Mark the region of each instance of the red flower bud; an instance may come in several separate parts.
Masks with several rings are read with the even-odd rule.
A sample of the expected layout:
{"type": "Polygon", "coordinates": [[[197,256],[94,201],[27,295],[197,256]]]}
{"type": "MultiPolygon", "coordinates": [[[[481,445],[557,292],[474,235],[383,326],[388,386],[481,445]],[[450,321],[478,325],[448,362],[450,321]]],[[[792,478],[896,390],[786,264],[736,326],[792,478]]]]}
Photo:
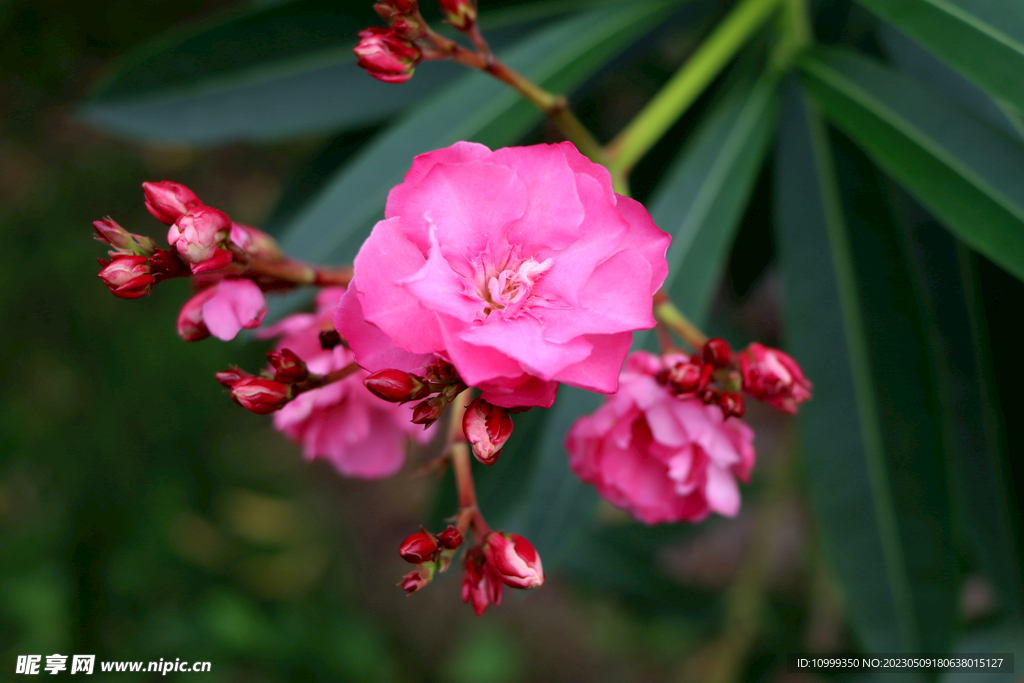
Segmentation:
{"type": "Polygon", "coordinates": [[[380,27],[372,27],[359,32],[360,43],[353,49],[358,58],[358,65],[365,69],[370,75],[379,80],[390,83],[401,83],[410,80],[416,65],[423,58],[420,49],[411,41],[398,35],[394,30],[380,27]]]}
{"type": "Polygon", "coordinates": [[[703,358],[706,363],[716,368],[723,368],[729,365],[731,358],[731,350],[729,345],[723,338],[712,338],[707,341],[703,348],[703,358]]]}
{"type": "Polygon", "coordinates": [[[156,245],[150,238],[130,233],[108,216],[107,218],[93,222],[97,240],[109,245],[119,252],[126,254],[135,254],[149,257],[156,249],[156,245]]]}
{"type": "Polygon", "coordinates": [[[811,397],[812,384],[806,378],[796,361],[782,351],[764,346],[756,342],[749,345],[738,357],[743,380],[743,389],[752,396],[766,402],[782,412],[796,414],[798,405],[811,397]]]}
{"type": "Polygon", "coordinates": [[[532,544],[525,538],[517,534],[507,534],[500,532],[493,532],[487,536],[485,548],[488,560],[498,576],[508,586],[518,588],[533,588],[543,584],[544,578],[541,560],[532,544]]]}
{"type": "Polygon", "coordinates": [[[697,392],[701,389],[702,371],[704,366],[696,363],[689,362],[687,363],[679,363],[665,372],[665,380],[670,387],[673,393],[677,395],[684,394],[692,394],[697,392]]]}
{"type": "Polygon", "coordinates": [[[439,551],[439,547],[437,542],[433,536],[425,531],[421,531],[407,537],[400,546],[399,553],[404,560],[410,563],[417,564],[435,560],[439,551]]]}
{"type": "Polygon", "coordinates": [[[718,398],[718,403],[722,410],[724,418],[735,417],[743,417],[745,413],[745,403],[742,395],[734,392],[724,392],[718,398]]]}
{"type": "Polygon", "coordinates": [[[437,535],[438,541],[443,548],[450,550],[454,550],[461,546],[464,540],[463,536],[455,526],[451,525],[437,535]]]}
{"type": "Polygon", "coordinates": [[[156,279],[152,276],[149,260],[145,256],[133,255],[117,255],[108,263],[100,260],[101,264],[106,264],[97,275],[115,296],[125,299],[135,299],[149,294],[156,279]]]}
{"type": "Polygon", "coordinates": [[[198,198],[191,190],[183,185],[167,180],[158,182],[143,182],[146,209],[156,218],[167,225],[175,223],[179,217],[193,208],[203,206],[202,202],[198,198]]]}
{"type": "Polygon", "coordinates": [[[465,30],[472,26],[475,21],[477,16],[477,12],[475,0],[438,0],[445,15],[447,22],[459,30],[465,30]]]}
{"type": "Polygon", "coordinates": [[[420,402],[414,408],[411,422],[414,424],[424,425],[426,429],[438,419],[451,400],[443,396],[436,396],[420,402]]]}
{"type": "Polygon", "coordinates": [[[192,342],[202,340],[210,336],[210,332],[203,319],[202,309],[204,304],[216,294],[217,288],[215,284],[202,290],[196,294],[185,303],[179,313],[177,321],[177,332],[183,340],[192,342]]]}
{"type": "Polygon", "coordinates": [[[428,573],[426,575],[419,569],[417,569],[403,576],[403,579],[398,585],[410,595],[426,586],[432,580],[432,575],[428,573]]]}
{"type": "Polygon", "coordinates": [[[268,352],[267,357],[273,371],[275,380],[287,383],[305,380],[309,375],[306,363],[288,348],[268,352]]]}
{"type": "Polygon", "coordinates": [[[237,367],[233,366],[228,370],[215,373],[216,380],[223,386],[230,389],[235,383],[244,378],[253,377],[253,375],[237,367]]]}
{"type": "Polygon", "coordinates": [[[462,422],[463,430],[476,458],[485,465],[493,464],[500,454],[501,449],[513,432],[513,422],[506,409],[491,404],[478,397],[467,406],[462,422]]]}
{"type": "Polygon", "coordinates": [[[491,604],[498,606],[501,602],[503,590],[503,585],[484,553],[478,546],[469,550],[466,554],[464,564],[464,573],[462,587],[462,602],[467,603],[471,602],[477,616],[481,616],[491,604]]]}
{"type": "Polygon", "coordinates": [[[248,377],[235,382],[231,389],[232,399],[241,406],[255,413],[263,415],[275,412],[288,403],[291,398],[291,387],[280,382],[256,377],[248,377]]]}
{"type": "Polygon", "coordinates": [[[397,403],[402,403],[423,398],[432,393],[429,387],[416,375],[395,369],[386,369],[371,374],[364,379],[364,384],[373,394],[386,401],[397,403]]]}

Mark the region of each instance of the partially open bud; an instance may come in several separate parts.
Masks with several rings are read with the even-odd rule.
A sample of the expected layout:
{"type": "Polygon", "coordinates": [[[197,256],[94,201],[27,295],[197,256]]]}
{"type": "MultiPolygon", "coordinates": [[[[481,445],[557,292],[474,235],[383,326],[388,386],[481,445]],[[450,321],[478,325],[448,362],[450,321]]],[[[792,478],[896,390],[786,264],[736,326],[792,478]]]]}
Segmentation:
{"type": "Polygon", "coordinates": [[[724,339],[716,337],[708,340],[705,344],[702,350],[702,355],[705,362],[715,368],[723,368],[729,365],[731,358],[731,350],[729,345],[724,339]]]}
{"type": "Polygon", "coordinates": [[[476,458],[485,465],[493,464],[500,454],[501,449],[513,432],[513,422],[506,409],[491,404],[478,397],[467,406],[462,423],[464,433],[476,458]]]}
{"type": "Polygon", "coordinates": [[[184,214],[192,209],[203,205],[196,195],[188,188],[181,184],[166,180],[158,182],[143,182],[146,209],[156,218],[167,225],[172,225],[184,214]]]}
{"type": "Polygon", "coordinates": [[[481,616],[490,605],[500,605],[503,591],[503,585],[484,553],[479,547],[471,548],[465,555],[464,572],[462,587],[462,602],[467,603],[471,602],[477,616],[481,616]]]}
{"type": "Polygon", "coordinates": [[[400,547],[399,552],[402,558],[409,563],[418,564],[435,560],[439,551],[439,546],[437,540],[430,534],[425,531],[421,530],[422,531],[409,536],[404,540],[400,547]]]}
{"type": "Polygon", "coordinates": [[[433,577],[434,572],[432,566],[428,565],[422,565],[415,570],[405,575],[402,580],[398,585],[410,595],[418,591],[430,583],[433,577]]]}
{"type": "Polygon", "coordinates": [[[755,342],[749,345],[739,356],[739,363],[742,374],[744,391],[785,413],[796,414],[798,405],[810,398],[812,385],[807,379],[794,359],[781,351],[767,347],[755,342]]]}
{"type": "Polygon", "coordinates": [[[230,389],[236,383],[243,378],[253,377],[253,375],[233,365],[229,370],[215,373],[216,380],[223,386],[230,389]]]}
{"type": "Polygon", "coordinates": [[[423,398],[432,393],[429,387],[418,376],[396,369],[385,369],[373,373],[364,379],[364,384],[373,394],[386,401],[398,403],[402,403],[423,398]]]}
{"type": "Polygon", "coordinates": [[[394,30],[380,27],[372,27],[359,32],[360,43],[353,49],[358,58],[358,65],[365,69],[370,75],[379,80],[390,83],[400,83],[408,81],[411,77],[415,67],[422,58],[421,50],[411,41],[398,35],[394,30]]]}
{"type": "Polygon", "coordinates": [[[242,378],[231,387],[231,396],[234,401],[251,412],[263,415],[275,412],[288,403],[291,398],[291,386],[279,382],[257,377],[242,378]]]}
{"type": "Polygon", "coordinates": [[[438,541],[443,548],[450,550],[454,550],[461,546],[464,540],[463,536],[455,526],[451,525],[437,535],[438,541]]]}
{"type": "Polygon", "coordinates": [[[108,263],[100,259],[100,263],[104,266],[97,275],[115,296],[125,299],[135,299],[149,294],[155,279],[151,273],[149,260],[145,256],[131,255],[114,256],[112,261],[108,263]]]}
{"type": "Polygon", "coordinates": [[[517,534],[508,534],[501,532],[493,532],[487,536],[485,548],[488,560],[501,580],[508,586],[518,588],[533,588],[543,584],[544,578],[541,560],[535,549],[528,540],[517,534]]]}
{"type": "Polygon", "coordinates": [[[192,342],[202,340],[210,336],[210,332],[203,318],[203,305],[217,293],[217,286],[211,286],[201,291],[188,300],[182,307],[177,320],[177,332],[183,340],[192,342]]]}
{"type": "Polygon", "coordinates": [[[734,392],[724,392],[718,398],[718,404],[722,410],[724,418],[735,417],[743,417],[745,413],[745,403],[742,395],[734,392]]]}
{"type": "Polygon", "coordinates": [[[217,247],[226,240],[232,223],[227,215],[214,208],[201,206],[181,215],[169,229],[167,239],[169,244],[175,247],[182,259],[194,266],[217,256],[217,251],[223,251],[217,247]]]}
{"type": "Polygon", "coordinates": [[[475,0],[438,0],[445,15],[447,22],[459,30],[466,30],[475,23],[477,15],[476,5],[475,0]]]}
{"type": "Polygon", "coordinates": [[[267,352],[267,357],[274,374],[274,379],[287,383],[305,380],[310,375],[305,362],[289,349],[285,348],[280,350],[267,352]]]}

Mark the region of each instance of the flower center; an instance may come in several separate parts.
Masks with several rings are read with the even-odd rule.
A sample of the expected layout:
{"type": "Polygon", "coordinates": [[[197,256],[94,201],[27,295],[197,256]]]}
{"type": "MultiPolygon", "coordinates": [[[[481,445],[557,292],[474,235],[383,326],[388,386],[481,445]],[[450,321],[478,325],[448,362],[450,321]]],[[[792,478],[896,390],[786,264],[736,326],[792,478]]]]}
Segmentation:
{"type": "Polygon", "coordinates": [[[553,261],[550,257],[541,263],[530,257],[512,268],[510,263],[502,270],[485,277],[480,297],[486,302],[482,313],[484,318],[488,317],[492,312],[501,311],[502,317],[507,319],[518,315],[535,297],[531,296],[531,291],[541,275],[552,267],[553,261]]]}

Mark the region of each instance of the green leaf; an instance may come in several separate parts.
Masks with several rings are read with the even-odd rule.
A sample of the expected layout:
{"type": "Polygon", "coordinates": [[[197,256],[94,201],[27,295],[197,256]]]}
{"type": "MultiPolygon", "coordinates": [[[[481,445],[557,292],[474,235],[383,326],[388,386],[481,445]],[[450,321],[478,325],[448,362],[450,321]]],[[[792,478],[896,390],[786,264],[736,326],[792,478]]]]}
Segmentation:
{"type": "MultiPolygon", "coordinates": [[[[358,67],[352,51],[358,31],[379,22],[367,3],[343,3],[325,0],[299,0],[221,16],[197,26],[168,33],[128,54],[114,72],[95,89],[79,114],[94,125],[131,138],[182,143],[209,144],[235,139],[272,139],[298,134],[365,125],[389,116],[429,96],[461,74],[465,68],[445,61],[421,65],[408,83],[397,86],[375,80],[358,67]]],[[[541,22],[580,7],[579,1],[532,4],[483,14],[482,26],[497,49],[522,36],[523,32],[541,22]]]]}
{"type": "MultiPolygon", "coordinates": [[[[328,263],[351,261],[372,225],[383,216],[383,208],[389,189],[402,180],[414,155],[446,146],[460,140],[474,140],[494,147],[513,142],[541,119],[541,113],[508,87],[486,75],[473,72],[439,94],[372,141],[326,183],[322,192],[282,232],[281,243],[287,252],[298,258],[328,263]]],[[[531,78],[555,90],[566,90],[582,81],[664,14],[666,2],[650,0],[626,5],[601,8],[561,21],[523,40],[506,55],[508,64],[531,78]]]]}
{"type": "Polygon", "coordinates": [[[875,652],[944,652],[948,647],[955,610],[958,564],[954,549],[947,465],[943,457],[948,445],[927,340],[929,322],[919,299],[901,237],[893,222],[882,180],[872,166],[848,144],[838,147],[835,162],[825,129],[814,112],[806,111],[795,90],[790,97],[777,156],[777,197],[779,250],[786,292],[787,347],[815,384],[815,397],[801,408],[800,425],[807,481],[826,548],[834,561],[855,631],[866,648],[875,652]]]}
{"type": "Polygon", "coordinates": [[[919,42],[939,58],[998,98],[1005,100],[1020,110],[1024,109],[1024,37],[1024,6],[1017,0],[900,0],[858,0],[859,3],[888,21],[919,42]]]}
{"type": "Polygon", "coordinates": [[[657,225],[671,234],[673,241],[668,253],[669,275],[663,286],[677,306],[698,325],[703,324],[711,298],[720,279],[738,228],[775,132],[780,98],[777,76],[765,74],[758,79],[742,79],[703,120],[684,150],[670,168],[650,201],[650,211],[657,225]]]}
{"type": "Polygon", "coordinates": [[[856,141],[884,170],[903,185],[947,227],[963,241],[1016,276],[1024,280],[1024,146],[950,105],[947,101],[896,72],[854,54],[833,50],[814,50],[798,61],[807,88],[828,118],[856,141]]]}

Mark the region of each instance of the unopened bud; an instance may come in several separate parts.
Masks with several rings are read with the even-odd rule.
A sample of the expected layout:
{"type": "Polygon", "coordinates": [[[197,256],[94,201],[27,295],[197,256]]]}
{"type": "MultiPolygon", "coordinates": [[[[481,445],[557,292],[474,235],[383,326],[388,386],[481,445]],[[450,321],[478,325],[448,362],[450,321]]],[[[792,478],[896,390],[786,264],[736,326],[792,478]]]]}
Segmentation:
{"type": "Polygon", "coordinates": [[[673,367],[664,372],[664,381],[670,386],[673,393],[677,395],[688,394],[692,394],[698,392],[701,388],[702,371],[704,366],[690,362],[678,363],[673,367]]]}
{"type": "Polygon", "coordinates": [[[438,0],[445,15],[447,22],[459,30],[466,30],[475,23],[477,15],[476,5],[475,0],[438,0]]]}
{"type": "Polygon", "coordinates": [[[191,264],[199,264],[214,257],[221,243],[226,240],[232,223],[227,215],[220,211],[211,207],[201,206],[190,210],[179,217],[169,228],[167,239],[169,244],[175,247],[182,259],[191,264]]]}
{"type": "Polygon", "coordinates": [[[794,359],[780,350],[767,347],[755,342],[749,345],[739,356],[739,363],[742,375],[744,391],[785,413],[796,414],[798,405],[811,397],[812,386],[794,359]]]}
{"type": "Polygon", "coordinates": [[[150,238],[130,233],[109,217],[93,222],[97,240],[109,245],[119,252],[126,254],[135,254],[149,257],[156,249],[156,244],[150,238]]]}
{"type": "Polygon", "coordinates": [[[373,394],[386,401],[398,403],[402,403],[423,398],[432,393],[429,386],[422,381],[418,376],[396,369],[385,369],[371,374],[364,379],[364,384],[373,394]]]}
{"type": "Polygon", "coordinates": [[[306,363],[288,348],[268,352],[267,357],[274,374],[274,379],[286,383],[301,381],[306,379],[309,375],[306,363]]]}
{"type": "Polygon", "coordinates": [[[433,571],[429,565],[424,565],[405,575],[402,580],[398,585],[410,595],[420,590],[431,582],[433,575],[433,571]]]}
{"type": "Polygon", "coordinates": [[[426,429],[438,419],[450,401],[445,396],[436,396],[420,402],[414,408],[411,422],[414,424],[424,425],[426,429]]]}
{"type": "Polygon", "coordinates": [[[710,365],[716,368],[723,368],[729,365],[731,358],[731,350],[729,345],[724,339],[716,337],[708,340],[704,345],[702,354],[705,362],[710,365]]]}
{"type": "Polygon", "coordinates": [[[493,532],[487,536],[485,549],[488,560],[501,580],[507,585],[517,588],[533,588],[543,584],[544,576],[540,558],[533,545],[525,538],[517,534],[508,534],[501,532],[493,532]]]}
{"type": "Polygon", "coordinates": [[[471,602],[476,615],[480,617],[491,604],[497,606],[501,604],[503,589],[502,582],[484,553],[478,546],[469,550],[465,556],[462,589],[462,602],[467,603],[471,602]]]}
{"type": "Polygon", "coordinates": [[[97,275],[115,296],[125,299],[135,299],[149,294],[155,281],[151,272],[149,260],[145,256],[131,255],[120,255],[114,257],[112,261],[108,263],[101,259],[100,263],[105,265],[97,275]]]}
{"type": "Polygon", "coordinates": [[[236,383],[242,379],[252,377],[253,375],[233,365],[229,370],[215,373],[216,380],[223,386],[229,389],[236,383]]]}
{"type": "Polygon", "coordinates": [[[366,70],[370,75],[379,80],[390,83],[403,83],[411,78],[415,67],[423,57],[420,49],[411,41],[397,34],[394,30],[380,27],[372,27],[359,32],[360,43],[353,49],[358,58],[358,65],[366,70]]]}
{"type": "Polygon", "coordinates": [[[217,286],[211,286],[197,293],[184,304],[177,319],[177,332],[183,340],[192,342],[202,340],[210,336],[210,332],[203,318],[203,305],[217,293],[217,286]]]}
{"type": "Polygon", "coordinates": [[[167,225],[172,225],[184,214],[192,209],[203,205],[196,195],[188,188],[181,184],[166,180],[158,182],[143,182],[146,209],[156,218],[167,225]]]}
{"type": "Polygon", "coordinates": [[[421,531],[407,537],[400,546],[399,553],[402,558],[409,563],[418,564],[432,561],[436,558],[439,551],[439,547],[437,542],[433,536],[425,531],[421,531]]]}
{"type": "Polygon", "coordinates": [[[286,405],[291,398],[291,386],[272,380],[256,377],[242,378],[231,387],[231,396],[234,401],[251,412],[263,415],[273,413],[286,405]]]}
{"type": "Polygon", "coordinates": [[[451,525],[437,535],[438,541],[443,548],[450,550],[454,550],[461,546],[464,540],[463,536],[455,526],[451,525]]]}
{"type": "Polygon", "coordinates": [[[721,408],[725,419],[732,417],[743,417],[745,413],[745,403],[742,395],[734,392],[723,392],[718,399],[718,404],[721,408]]]}
{"type": "Polygon", "coordinates": [[[476,458],[485,465],[493,464],[497,460],[502,448],[513,432],[513,422],[506,409],[491,404],[478,397],[467,406],[463,419],[463,430],[476,458]]]}

